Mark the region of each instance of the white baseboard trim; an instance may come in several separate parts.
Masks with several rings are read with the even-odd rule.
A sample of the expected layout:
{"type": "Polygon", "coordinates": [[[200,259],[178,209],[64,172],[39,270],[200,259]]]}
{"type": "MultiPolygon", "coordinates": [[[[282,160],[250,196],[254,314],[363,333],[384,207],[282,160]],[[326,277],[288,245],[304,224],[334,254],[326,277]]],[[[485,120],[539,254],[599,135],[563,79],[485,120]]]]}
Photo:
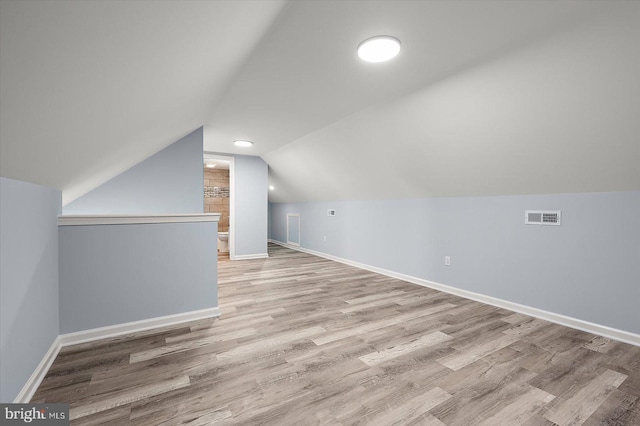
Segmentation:
{"type": "Polygon", "coordinates": [[[31,399],[43,380],[62,347],[98,340],[151,329],[175,325],[186,322],[220,316],[220,311],[219,307],[205,309],[160,317],[86,330],[57,336],[49,349],[28,380],[15,398],[13,403],[28,403],[31,399]]]}
{"type": "Polygon", "coordinates": [[[295,250],[303,252],[380,274],[444,292],[491,305],[527,315],[572,328],[631,344],[640,347],[640,335],[633,333],[563,315],[485,295],[438,283],[350,260],[304,248],[269,239],[270,242],[295,250]]]}
{"type": "Polygon", "coordinates": [[[58,354],[61,348],[61,339],[58,335],[28,380],[13,401],[15,403],[29,403],[31,399],[40,385],[58,354]]]}
{"type": "Polygon", "coordinates": [[[205,309],[170,315],[126,323],[58,335],[49,349],[24,386],[15,398],[13,403],[29,403],[31,399],[43,380],[62,347],[98,340],[151,329],[165,327],[196,320],[220,316],[220,311],[219,307],[205,309]]]}
{"type": "Polygon", "coordinates": [[[238,255],[230,256],[231,261],[232,260],[241,260],[262,259],[267,258],[269,257],[268,253],[260,253],[256,254],[238,255]]]}
{"type": "Polygon", "coordinates": [[[61,347],[84,343],[102,339],[115,337],[136,332],[175,325],[196,320],[220,316],[220,311],[219,307],[205,309],[170,315],[108,326],[75,332],[63,334],[59,336],[61,347]]]}

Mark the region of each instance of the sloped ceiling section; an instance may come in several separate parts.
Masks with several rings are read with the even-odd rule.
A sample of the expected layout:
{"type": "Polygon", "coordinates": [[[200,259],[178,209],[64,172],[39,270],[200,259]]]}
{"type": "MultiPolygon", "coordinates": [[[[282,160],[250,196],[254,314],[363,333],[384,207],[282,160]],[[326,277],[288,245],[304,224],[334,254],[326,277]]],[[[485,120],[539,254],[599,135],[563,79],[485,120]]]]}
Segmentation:
{"type": "MultiPolygon", "coordinates": [[[[609,3],[607,7],[517,48],[455,70],[448,75],[440,73],[421,87],[383,101],[336,121],[263,155],[270,167],[270,183],[277,189],[269,194],[271,202],[332,200],[559,193],[640,190],[640,61],[640,3],[609,3]]],[[[401,77],[400,63],[416,53],[410,48],[416,41],[409,37],[398,63],[391,63],[379,83],[381,90],[396,84],[392,69],[401,77]]],[[[439,67],[437,54],[432,66],[439,67]]],[[[557,3],[540,2],[546,7],[557,3]]]]}
{"type": "Polygon", "coordinates": [[[509,54],[459,72],[407,95],[373,106],[316,131],[264,156],[270,167],[270,182],[278,189],[270,194],[271,201],[293,201],[528,194],[640,190],[640,60],[640,8],[634,7],[613,16],[607,16],[509,54]]]}
{"type": "Polygon", "coordinates": [[[543,193],[638,189],[639,91],[640,2],[606,1],[268,1],[70,1],[0,1],[0,175],[62,189],[66,204],[204,125],[204,151],[263,156],[271,171],[271,201],[288,201],[543,193]],[[400,55],[387,64],[365,64],[356,58],[356,47],[363,39],[380,34],[394,35],[404,43],[400,55]],[[232,147],[233,139],[251,139],[256,144],[249,150],[232,147]]]}
{"type": "Polygon", "coordinates": [[[605,5],[597,2],[479,1],[311,1],[291,2],[245,64],[216,107],[215,112],[205,126],[205,149],[212,151],[226,150],[233,139],[249,139],[257,142],[250,154],[263,155],[372,105],[410,93],[458,72],[519,49],[528,44],[550,36],[603,10],[605,5]],[[400,38],[403,46],[400,56],[387,64],[366,64],[357,58],[356,47],[365,39],[379,34],[390,34],[400,38]]]}
{"type": "Polygon", "coordinates": [[[0,28],[0,107],[1,175],[61,189],[65,204],[146,158],[196,129],[209,120],[218,99],[283,8],[285,2],[279,1],[1,1],[0,28]]]}

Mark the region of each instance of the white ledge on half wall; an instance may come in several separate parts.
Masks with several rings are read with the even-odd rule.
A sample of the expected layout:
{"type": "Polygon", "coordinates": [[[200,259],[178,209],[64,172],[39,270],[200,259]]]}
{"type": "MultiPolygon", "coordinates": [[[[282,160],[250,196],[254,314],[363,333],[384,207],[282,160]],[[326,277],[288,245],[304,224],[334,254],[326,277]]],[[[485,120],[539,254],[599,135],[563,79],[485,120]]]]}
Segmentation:
{"type": "Polygon", "coordinates": [[[133,215],[122,215],[118,214],[108,215],[64,215],[58,216],[58,226],[106,225],[135,224],[177,223],[204,222],[219,222],[221,214],[217,213],[195,213],[191,214],[181,213],[179,214],[133,215]]]}

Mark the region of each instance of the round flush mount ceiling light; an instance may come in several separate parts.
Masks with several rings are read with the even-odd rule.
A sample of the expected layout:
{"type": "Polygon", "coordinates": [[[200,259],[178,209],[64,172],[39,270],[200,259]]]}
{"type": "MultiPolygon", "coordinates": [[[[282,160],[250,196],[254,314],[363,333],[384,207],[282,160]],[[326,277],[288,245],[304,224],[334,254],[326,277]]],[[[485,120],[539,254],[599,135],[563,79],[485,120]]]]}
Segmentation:
{"type": "Polygon", "coordinates": [[[359,44],[357,51],[360,58],[365,61],[375,63],[387,61],[397,56],[400,51],[401,45],[400,41],[396,38],[391,36],[376,36],[365,40],[359,44]]]}
{"type": "Polygon", "coordinates": [[[235,140],[234,143],[235,146],[240,147],[250,147],[254,144],[253,143],[252,141],[244,140],[235,140]]]}
{"type": "Polygon", "coordinates": [[[270,185],[269,188],[270,191],[273,191],[275,189],[273,185],[270,185]]]}

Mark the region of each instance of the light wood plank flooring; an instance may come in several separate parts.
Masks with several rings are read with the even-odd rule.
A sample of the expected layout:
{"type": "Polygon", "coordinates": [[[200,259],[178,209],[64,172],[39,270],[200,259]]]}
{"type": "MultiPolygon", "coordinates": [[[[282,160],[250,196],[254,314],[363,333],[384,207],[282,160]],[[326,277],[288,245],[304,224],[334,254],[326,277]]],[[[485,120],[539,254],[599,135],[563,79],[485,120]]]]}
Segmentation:
{"type": "Polygon", "coordinates": [[[265,424],[274,425],[406,425],[640,425],[640,348],[422,287],[273,245],[269,246],[270,259],[219,263],[219,293],[222,317],[62,349],[32,402],[70,402],[72,425],[149,425],[265,424]]]}

